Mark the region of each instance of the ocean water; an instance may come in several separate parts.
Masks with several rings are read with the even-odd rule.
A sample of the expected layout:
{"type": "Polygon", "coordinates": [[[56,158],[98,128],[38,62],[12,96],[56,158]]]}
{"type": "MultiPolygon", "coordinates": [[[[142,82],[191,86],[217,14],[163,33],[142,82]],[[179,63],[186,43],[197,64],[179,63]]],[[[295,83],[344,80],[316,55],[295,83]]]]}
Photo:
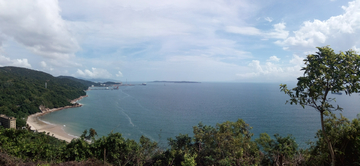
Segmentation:
{"type": "MultiPolygon", "coordinates": [[[[254,133],[254,138],[258,137],[260,133],[267,132],[270,136],[278,133],[283,136],[291,134],[295,137],[298,144],[302,147],[306,147],[306,141],[314,141],[315,134],[320,128],[320,118],[319,113],[310,107],[304,109],[298,105],[285,104],[286,100],[290,98],[279,90],[279,84],[259,83],[149,83],[145,86],[122,86],[117,90],[91,90],[87,92],[88,96],[80,101],[82,107],[68,109],[51,113],[40,118],[44,121],[64,126],[64,130],[71,135],[80,136],[85,129],[94,128],[97,132],[99,136],[105,136],[111,132],[117,132],[122,133],[124,137],[137,140],[143,135],[155,141],[159,142],[161,146],[167,147],[167,138],[174,137],[180,133],[192,135],[192,127],[201,122],[206,125],[214,125],[227,121],[235,121],[241,118],[252,127],[251,133],[254,133]]],[[[360,112],[360,98],[359,94],[354,94],[350,97],[345,95],[334,95],[332,93],[330,97],[335,97],[338,104],[344,108],[342,114],[349,119],[355,118],[360,112]]]]}

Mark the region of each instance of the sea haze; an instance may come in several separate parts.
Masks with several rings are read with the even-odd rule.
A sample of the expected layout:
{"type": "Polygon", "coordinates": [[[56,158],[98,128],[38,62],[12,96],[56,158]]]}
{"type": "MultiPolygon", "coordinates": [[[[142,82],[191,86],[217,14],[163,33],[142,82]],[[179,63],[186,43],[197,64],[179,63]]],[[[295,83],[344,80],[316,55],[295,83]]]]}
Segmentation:
{"type": "MultiPolygon", "coordinates": [[[[320,118],[319,113],[310,107],[304,109],[298,105],[284,104],[290,98],[279,90],[279,84],[254,83],[153,83],[149,83],[145,86],[120,86],[118,90],[91,90],[87,92],[88,96],[80,101],[83,107],[68,109],[51,113],[41,117],[41,120],[64,126],[64,130],[70,134],[78,136],[86,129],[94,128],[100,137],[113,132],[117,132],[122,133],[124,137],[137,140],[143,135],[149,137],[154,141],[158,141],[162,146],[167,146],[167,138],[174,137],[180,133],[192,135],[192,126],[196,126],[200,122],[206,125],[214,125],[227,121],[235,121],[240,118],[253,127],[252,132],[255,138],[261,133],[265,132],[271,135],[278,133],[283,136],[290,134],[294,136],[301,147],[305,147],[307,141],[314,140],[315,133],[320,129],[320,118]]],[[[336,97],[337,104],[344,108],[342,114],[349,119],[354,119],[359,112],[360,105],[359,94],[354,94],[350,97],[345,95],[337,95],[331,94],[331,97],[336,97]]]]}

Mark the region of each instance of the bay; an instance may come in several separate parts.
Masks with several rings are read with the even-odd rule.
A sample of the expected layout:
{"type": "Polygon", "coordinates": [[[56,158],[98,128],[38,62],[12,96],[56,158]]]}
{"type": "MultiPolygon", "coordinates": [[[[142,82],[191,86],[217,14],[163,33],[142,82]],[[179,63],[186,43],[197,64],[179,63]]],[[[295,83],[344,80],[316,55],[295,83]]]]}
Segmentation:
{"type": "MultiPolygon", "coordinates": [[[[265,83],[149,83],[145,86],[120,86],[118,90],[91,90],[87,92],[88,97],[81,100],[82,107],[68,109],[51,113],[41,117],[41,120],[64,126],[64,130],[71,135],[79,136],[85,129],[94,128],[97,132],[99,136],[105,136],[111,132],[117,132],[122,133],[125,138],[137,140],[143,135],[159,143],[163,147],[167,147],[167,138],[174,137],[180,133],[192,135],[192,127],[201,122],[206,125],[214,125],[227,121],[235,121],[240,118],[253,127],[254,138],[258,137],[260,133],[266,132],[270,135],[277,133],[283,136],[291,134],[295,137],[298,144],[302,147],[306,147],[306,141],[314,141],[315,134],[320,128],[320,118],[319,113],[310,107],[303,108],[298,105],[284,104],[290,98],[279,90],[279,84],[265,83]]],[[[331,97],[335,97],[338,105],[344,108],[342,114],[346,117],[350,119],[356,118],[360,108],[359,95],[355,93],[351,96],[331,94],[331,97]]]]}

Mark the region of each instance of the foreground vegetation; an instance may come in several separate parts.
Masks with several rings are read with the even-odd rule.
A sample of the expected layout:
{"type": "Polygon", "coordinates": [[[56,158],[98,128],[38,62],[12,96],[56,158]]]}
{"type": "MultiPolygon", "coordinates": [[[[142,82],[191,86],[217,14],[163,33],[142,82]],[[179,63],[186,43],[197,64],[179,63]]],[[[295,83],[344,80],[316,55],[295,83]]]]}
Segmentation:
{"type": "MultiPolygon", "coordinates": [[[[327,133],[324,121],[325,117],[335,111],[341,111],[342,109],[339,105],[335,106],[333,105],[336,98],[330,98],[329,93],[337,93],[343,90],[347,96],[360,91],[360,56],[355,51],[351,50],[344,52],[335,53],[330,47],[326,46],[327,47],[317,47],[319,51],[314,54],[308,55],[304,61],[306,66],[302,68],[304,72],[303,76],[299,77],[296,88],[288,89],[286,84],[284,85],[280,85],[282,91],[289,95],[290,99],[290,104],[298,104],[303,107],[308,106],[313,108],[320,113],[321,128],[323,140],[327,143],[327,147],[331,157],[331,164],[332,166],[336,165],[337,156],[335,156],[336,150],[335,148],[337,143],[332,141],[330,133],[327,133]]],[[[332,128],[337,128],[336,124],[327,127],[332,128]]]]}
{"type": "MultiPolygon", "coordinates": [[[[295,139],[291,135],[285,136],[276,135],[272,137],[265,133],[261,134],[257,139],[252,139],[251,127],[240,119],[235,122],[226,122],[212,126],[200,124],[193,127],[194,136],[183,135],[181,134],[173,138],[168,139],[169,149],[162,149],[158,147],[158,144],[145,137],[141,137],[139,141],[126,139],[119,133],[112,133],[95,140],[96,131],[90,128],[89,133],[85,132],[79,139],[74,139],[69,143],[57,139],[45,133],[35,133],[31,131],[0,128],[0,165],[5,165],[8,163],[62,164],[67,163],[75,163],[79,165],[93,163],[108,165],[180,165],[184,166],[201,165],[320,165],[328,165],[332,162],[321,129],[316,135],[318,141],[310,143],[309,149],[299,149],[295,139]]],[[[337,118],[334,114],[325,120],[326,131],[334,146],[337,165],[360,165],[360,119],[350,121],[343,117],[337,118]]]]}

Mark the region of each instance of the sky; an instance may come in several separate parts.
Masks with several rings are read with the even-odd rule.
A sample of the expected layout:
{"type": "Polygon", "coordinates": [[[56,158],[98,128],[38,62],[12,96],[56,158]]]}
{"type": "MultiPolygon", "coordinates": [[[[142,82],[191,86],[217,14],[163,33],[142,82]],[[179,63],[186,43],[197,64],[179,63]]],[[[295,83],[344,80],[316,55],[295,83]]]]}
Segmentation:
{"type": "Polygon", "coordinates": [[[55,76],[64,75],[87,79],[105,79],[121,81],[153,81],[158,80],[181,81],[220,82],[274,82],[279,83],[295,82],[296,78],[302,75],[303,60],[308,54],[312,54],[317,51],[316,47],[330,46],[337,52],[351,50],[360,51],[360,0],[351,1],[343,0],[303,0],[299,1],[277,0],[116,0],[0,0],[0,66],[18,66],[46,72],[55,76]]]}

